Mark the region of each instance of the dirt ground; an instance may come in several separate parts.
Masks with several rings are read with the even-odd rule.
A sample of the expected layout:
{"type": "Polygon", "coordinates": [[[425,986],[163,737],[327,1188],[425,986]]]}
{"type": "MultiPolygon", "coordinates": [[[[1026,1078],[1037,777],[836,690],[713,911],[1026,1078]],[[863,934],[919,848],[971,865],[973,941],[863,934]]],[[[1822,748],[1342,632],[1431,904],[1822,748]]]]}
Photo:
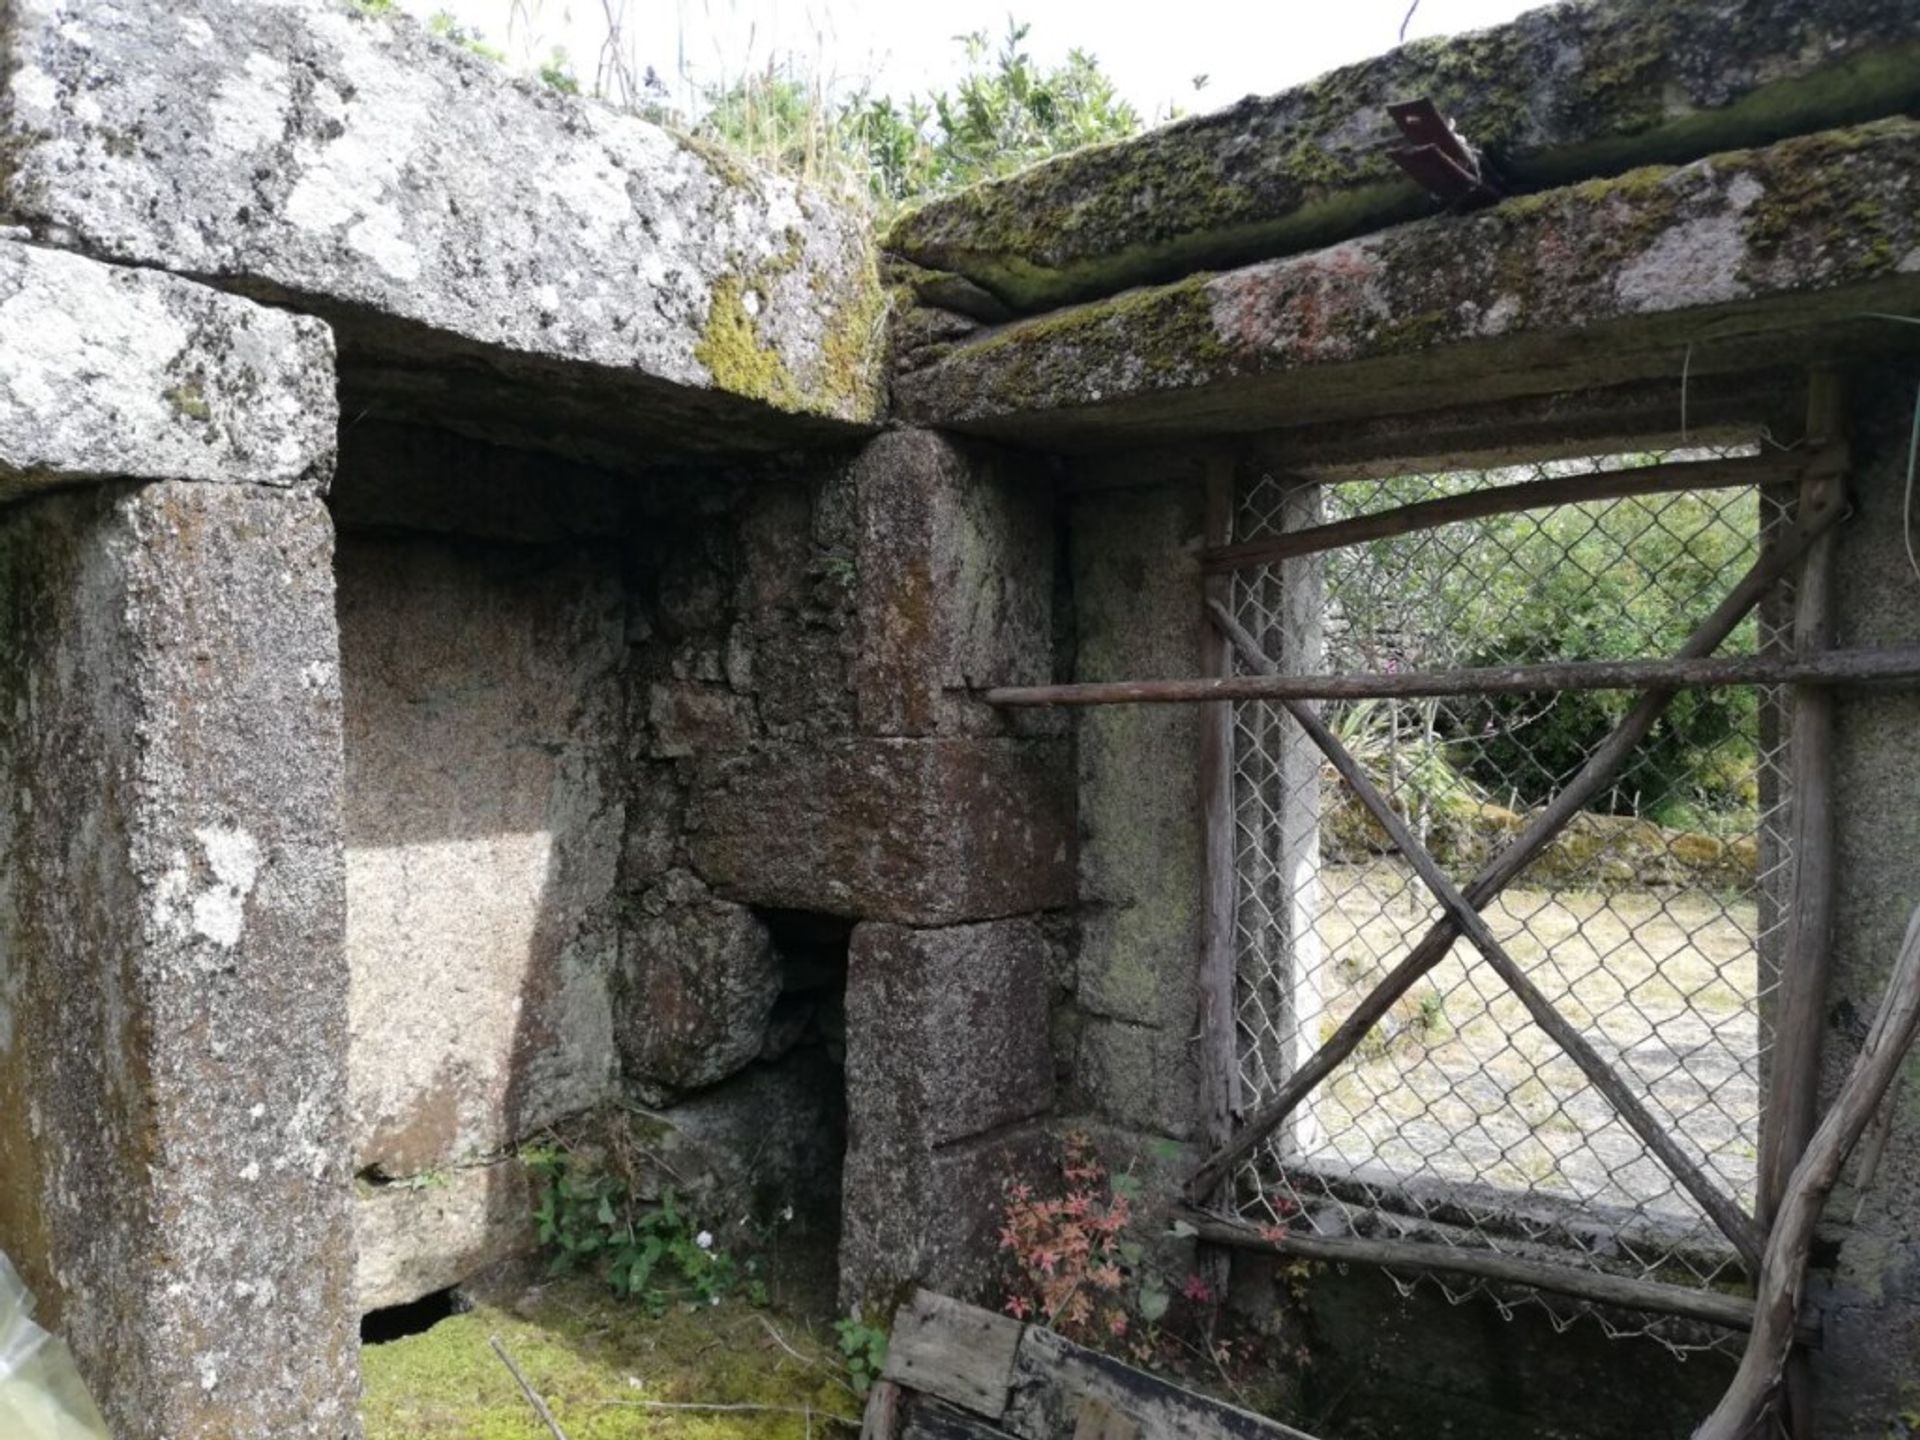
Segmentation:
{"type": "MultiPolygon", "coordinates": [[[[1692,1218],[1695,1207],[1470,947],[1462,943],[1397,1006],[1389,1021],[1317,1097],[1297,1143],[1311,1157],[1384,1167],[1400,1175],[1479,1181],[1692,1218]]],[[[1618,1071],[1636,1081],[1655,1114],[1668,1119],[1686,1149],[1750,1204],[1754,1182],[1760,1043],[1754,902],[1682,890],[1564,891],[1513,889],[1487,912],[1493,929],[1521,965],[1618,1071]]],[[[1434,913],[1423,888],[1398,865],[1383,861],[1322,870],[1318,1017],[1303,1007],[1300,1039],[1317,1045],[1424,932],[1434,913]]]]}

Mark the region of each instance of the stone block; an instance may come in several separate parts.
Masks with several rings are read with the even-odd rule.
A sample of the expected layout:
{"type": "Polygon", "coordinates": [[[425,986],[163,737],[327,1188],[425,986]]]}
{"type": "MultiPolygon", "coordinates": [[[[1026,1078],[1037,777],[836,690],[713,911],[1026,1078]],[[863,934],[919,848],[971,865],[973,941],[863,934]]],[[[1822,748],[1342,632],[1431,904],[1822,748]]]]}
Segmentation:
{"type": "Polygon", "coordinates": [[[405,1304],[452,1287],[503,1262],[531,1253],[537,1246],[530,1179],[518,1160],[429,1173],[410,1182],[363,1188],[356,1201],[354,1213],[359,1313],[405,1304]]]}
{"type": "Polygon", "coordinates": [[[336,1440],[359,1433],[346,1061],[348,1027],[341,816],[341,710],[329,516],[316,498],[218,485],[161,483],[44,495],[0,514],[0,1009],[0,1237],[74,1353],[118,1440],[220,1435],[235,1440],[336,1440]]]}
{"type": "Polygon", "coordinates": [[[1730,8],[1718,0],[1592,0],[1584,4],[1543,6],[1492,29],[1442,40],[1422,39],[1274,95],[1247,99],[1116,144],[1085,149],[917,207],[894,225],[887,246],[922,264],[956,270],[1020,308],[1036,310],[1169,277],[1304,249],[1431,214],[1432,201],[1403,178],[1386,153],[1400,138],[1386,111],[1391,102],[1428,97],[1472,142],[1497,158],[1499,174],[1526,190],[1703,156],[1909,109],[1920,57],[1910,10],[1898,0],[1856,0],[1730,8]]]}
{"type": "Polygon", "coordinates": [[[760,1054],[772,1009],[781,989],[781,968],[765,924],[747,907],[715,897],[690,872],[674,871],[639,899],[640,918],[625,926],[612,998],[615,1041],[627,1077],[655,1087],[686,1091],[710,1085],[742,1069],[760,1054]]]}
{"type": "Polygon", "coordinates": [[[855,466],[860,515],[860,648],[856,673],[861,730],[872,735],[920,735],[997,729],[999,719],[967,694],[995,685],[1039,684],[1052,677],[1053,541],[1051,486],[1032,474],[1020,474],[984,452],[969,452],[940,434],[897,429],[868,442],[855,466]]]}
{"type": "Polygon", "coordinates": [[[1030,443],[1115,448],[1157,437],[1267,429],[1289,413],[1325,422],[1380,413],[1383,393],[1402,411],[1671,376],[1673,351],[1694,343],[1693,378],[1773,366],[1787,349],[1804,361],[1857,354],[1841,323],[1868,311],[1906,314],[1920,299],[1920,216],[1906,199],[1920,179],[1920,122],[1898,118],[1793,139],[1676,168],[1655,167],[1511,199],[1470,216],[1426,219],[1308,252],[1127,293],[994,330],[894,382],[896,419],[1030,443]]]}
{"type": "Polygon", "coordinates": [[[649,688],[648,721],[652,735],[651,755],[657,759],[685,758],[709,749],[736,749],[753,736],[753,702],[723,686],[693,682],[663,682],[649,688]]]}
{"type": "Polygon", "coordinates": [[[394,1179],[499,1153],[542,1125],[610,1095],[617,1072],[606,995],[616,949],[614,883],[625,825],[618,765],[623,600],[616,567],[583,549],[536,550],[435,538],[350,536],[340,542],[338,607],[346,708],[347,939],[352,982],[352,1067],[356,1165],[394,1179]]]}
{"type": "Polygon", "coordinates": [[[252,303],[174,276],[98,263],[76,255],[0,240],[0,502],[40,488],[96,479],[195,480],[323,491],[332,472],[337,413],[332,335],[325,323],[252,303]]]}
{"type": "Polygon", "coordinates": [[[998,1233],[1004,1223],[1006,1188],[1011,1182],[1043,1180],[1058,1163],[1059,1142],[1046,1122],[1035,1122],[917,1156],[850,1152],[844,1177],[845,1199],[840,1256],[840,1305],[845,1310],[858,1305],[866,1315],[892,1315],[916,1286],[997,1308],[1003,1298],[1004,1258],[998,1248],[998,1233]]]}
{"type": "Polygon", "coordinates": [[[1185,1140],[1197,1134],[1200,1081],[1197,1053],[1188,1033],[1090,1016],[1079,1030],[1074,1099],[1100,1117],[1124,1128],[1185,1140]]]}
{"type": "MultiPolygon", "coordinates": [[[[301,302],[339,317],[374,363],[395,362],[390,402],[447,400],[448,380],[483,382],[487,366],[595,367],[605,395],[573,413],[585,433],[636,420],[620,409],[654,410],[675,439],[719,449],[868,423],[879,409],[879,284],[863,216],[787,179],[748,171],[716,150],[596,102],[560,94],[431,35],[410,17],[321,0],[262,5],[245,0],[36,0],[9,8],[0,145],[8,155],[0,206],[13,220],[107,259],[191,273],[301,302]],[[469,356],[423,386],[419,362],[469,356]]],[[[498,427],[525,414],[528,394],[508,385],[468,408],[473,424],[498,427]]]]}
{"type": "Polygon", "coordinates": [[[1055,741],[996,739],[845,739],[808,745],[771,745],[702,763],[689,845],[695,867],[718,892],[746,903],[921,925],[944,925],[1061,907],[1073,903],[1073,797],[1064,744],[1055,741]]]}
{"type": "Polygon", "coordinates": [[[847,1074],[853,1149],[933,1148],[1042,1114],[1051,1103],[1052,1067],[1049,1049],[1050,953],[1039,928],[1029,920],[1015,919],[932,930],[868,923],[855,927],[850,947],[847,993],[847,1074]]]}

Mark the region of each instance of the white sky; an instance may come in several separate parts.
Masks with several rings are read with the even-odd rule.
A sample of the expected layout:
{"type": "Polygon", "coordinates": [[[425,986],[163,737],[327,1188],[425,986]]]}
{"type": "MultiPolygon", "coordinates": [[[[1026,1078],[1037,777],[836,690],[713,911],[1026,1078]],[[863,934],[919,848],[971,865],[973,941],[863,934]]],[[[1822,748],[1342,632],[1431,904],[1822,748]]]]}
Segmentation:
{"type": "MultiPolygon", "coordinates": [[[[994,41],[1005,31],[1009,8],[1032,27],[1026,46],[1038,61],[1052,63],[1074,45],[1090,50],[1149,123],[1177,104],[1189,112],[1217,108],[1248,94],[1269,93],[1393,47],[1410,0],[1026,0],[942,0],[938,5],[901,0],[399,0],[403,7],[423,16],[442,8],[523,60],[562,44],[585,83],[608,30],[607,11],[618,14],[639,68],[650,64],[679,91],[686,82],[719,83],[775,59],[798,55],[810,69],[850,88],[870,79],[876,92],[903,96],[950,84],[962,62],[955,35],[983,28],[994,41]],[[1195,95],[1191,77],[1209,74],[1206,90],[1195,95]]],[[[1543,0],[1421,0],[1407,38],[1481,28],[1510,18],[1543,0]]]]}

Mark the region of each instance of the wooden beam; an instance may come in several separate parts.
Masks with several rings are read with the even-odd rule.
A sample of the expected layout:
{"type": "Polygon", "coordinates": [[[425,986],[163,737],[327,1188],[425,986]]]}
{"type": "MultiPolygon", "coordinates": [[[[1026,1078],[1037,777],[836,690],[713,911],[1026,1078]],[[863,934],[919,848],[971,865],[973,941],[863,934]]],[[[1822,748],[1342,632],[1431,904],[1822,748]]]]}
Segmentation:
{"type": "MultiPolygon", "coordinates": [[[[1814,1131],[1834,889],[1831,772],[1833,698],[1829,688],[1797,683],[1791,697],[1790,755],[1793,882],[1786,910],[1787,931],[1781,954],[1778,1004],[1760,1148],[1758,1186],[1760,1219],[1769,1226],[1790,1175],[1814,1131]]],[[[1834,635],[1832,589],[1833,537],[1830,533],[1810,547],[1801,564],[1794,596],[1793,649],[1801,659],[1831,654],[1834,635]]],[[[1827,437],[1839,430],[1842,401],[1836,377],[1824,371],[1813,378],[1809,399],[1810,432],[1827,437]]],[[[1831,503],[1845,489],[1842,470],[1825,467],[1808,473],[1801,482],[1799,507],[1831,503]]]]}
{"type": "Polygon", "coordinates": [[[1573,662],[1396,673],[1356,672],[1322,675],[1250,675],[996,688],[984,693],[988,703],[1004,706],[1086,706],[1126,704],[1209,704],[1224,700],[1312,701],[1606,690],[1672,690],[1789,683],[1811,687],[1910,679],[1920,676],[1920,644],[1796,654],[1573,662]]]}
{"type": "Polygon", "coordinates": [[[1756,1434],[1777,1391],[1793,1345],[1804,1289],[1805,1273],[1819,1215],[1845,1161],[1891,1087],[1920,1026],[1920,909],[1915,909],[1875,1020],[1840,1092],[1818,1128],[1785,1187],[1763,1259],[1753,1327],[1735,1379],[1711,1416],[1694,1434],[1694,1440],[1743,1440],[1756,1434]]]}
{"type": "MultiPolygon", "coordinates": [[[[1781,948],[1775,1029],[1759,1147],[1757,1209],[1762,1231],[1770,1231],[1792,1169],[1804,1153],[1815,1124],[1828,978],[1834,887],[1831,783],[1834,701],[1830,689],[1802,683],[1793,687],[1789,730],[1792,886],[1786,905],[1786,932],[1781,948]]],[[[1844,498],[1845,391],[1838,373],[1824,369],[1809,376],[1806,432],[1809,443],[1821,446],[1827,462],[1811,468],[1800,480],[1796,507],[1802,509],[1844,498]]],[[[1796,654],[1813,655],[1829,651],[1836,640],[1831,586],[1835,537],[1829,532],[1806,552],[1796,581],[1792,643],[1796,654]]],[[[1789,1359],[1783,1393],[1783,1427],[1789,1440],[1810,1440],[1814,1433],[1812,1378],[1803,1356],[1789,1359]]]]}
{"type": "MultiPolygon", "coordinates": [[[[1208,706],[1202,721],[1198,780],[1202,804],[1206,895],[1202,919],[1202,952],[1199,964],[1201,1113],[1209,1150],[1230,1140],[1238,1106],[1239,1076],[1235,1014],[1236,978],[1235,952],[1236,902],[1233,737],[1233,707],[1224,701],[1208,706]]],[[[1232,461],[1216,458],[1209,464],[1205,482],[1206,536],[1208,544],[1222,544],[1231,534],[1235,476],[1232,461]]],[[[1231,578],[1221,575],[1202,579],[1203,672],[1217,678],[1232,676],[1233,652],[1230,641],[1204,619],[1205,605],[1226,603],[1231,597],[1231,578]]]]}
{"type": "Polygon", "coordinates": [[[934,1396],[996,1421],[1005,1411],[1022,1330],[1019,1321],[970,1306],[922,1288],[895,1314],[882,1378],[899,1386],[934,1396]]]}
{"type": "MultiPolygon", "coordinates": [[[[1211,1155],[1190,1180],[1188,1198],[1208,1193],[1291,1114],[1308,1093],[1342,1064],[1395,1001],[1447,954],[1458,934],[1450,916],[1439,920],[1390,974],[1244,1123],[1232,1142],[1211,1155]]],[[[1641,697],[1553,802],[1534,816],[1508,846],[1486,864],[1463,893],[1476,910],[1486,905],[1558,835],[1623,765],[1671,703],[1673,691],[1652,691],[1641,697]]],[[[1678,659],[1701,658],[1716,649],[1817,537],[1839,521],[1845,509],[1838,504],[1797,517],[1793,526],[1764,548],[1754,564],[1682,646],[1678,659]]]]}
{"type": "Polygon", "coordinates": [[[1275,563],[1289,558],[1420,531],[1462,521],[1599,500],[1758,485],[1798,478],[1815,458],[1806,451],[1775,451],[1748,457],[1682,462],[1556,477],[1470,491],[1365,514],[1303,530],[1231,545],[1211,545],[1202,554],[1202,571],[1213,574],[1275,563]]]}
{"type": "Polygon", "coordinates": [[[1460,1275],[1498,1283],[1519,1285],[1611,1306],[1673,1316],[1741,1330],[1752,1329],[1755,1302],[1744,1297],[1599,1272],[1433,1242],[1296,1234],[1278,1227],[1262,1228],[1188,1207],[1178,1215],[1208,1242],[1254,1252],[1282,1254],[1324,1263],[1357,1263],[1424,1273],[1460,1275]]]}

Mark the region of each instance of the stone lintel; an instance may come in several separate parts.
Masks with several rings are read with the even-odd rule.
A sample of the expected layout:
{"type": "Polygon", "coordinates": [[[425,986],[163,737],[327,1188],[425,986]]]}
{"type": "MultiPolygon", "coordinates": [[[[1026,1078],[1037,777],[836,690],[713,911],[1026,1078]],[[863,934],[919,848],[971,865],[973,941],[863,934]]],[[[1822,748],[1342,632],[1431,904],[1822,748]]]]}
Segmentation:
{"type": "Polygon", "coordinates": [[[1075,900],[1072,775],[1064,742],[1053,740],[959,738],[842,740],[810,745],[776,744],[702,763],[696,791],[696,820],[689,844],[695,867],[719,894],[747,904],[808,910],[917,925],[945,925],[1067,906],[1075,900]]]}
{"type": "Polygon", "coordinates": [[[1542,7],[1488,31],[1412,43],[1275,95],[1257,97],[1111,145],[1090,148],[927,204],[895,224],[887,244],[906,259],[970,278],[1021,310],[1037,310],[1186,274],[1310,249],[1434,212],[1438,204],[1399,171],[1385,152],[1401,140],[1385,109],[1391,103],[1427,97],[1491,158],[1508,186],[1534,190],[1657,163],[1685,163],[1709,154],[1899,113],[1920,101],[1920,38],[1905,0],[1798,0],[1761,6],[1706,0],[1586,0],[1542,7]]]}
{"type": "Polygon", "coordinates": [[[1127,294],[1005,327],[896,382],[897,409],[914,422],[1068,447],[1095,449],[1180,434],[1237,432],[1446,406],[1668,376],[1678,385],[1684,361],[1694,377],[1777,365],[1784,348],[1804,360],[1914,344],[1913,328],[1870,318],[1870,312],[1912,313],[1920,297],[1920,123],[1892,120],[1511,200],[1478,215],[1431,219],[1303,255],[1127,294]]]}
{"type": "Polygon", "coordinates": [[[0,502],[43,488],[111,478],[202,481],[322,491],[331,476],[337,423],[332,336],[324,322],[283,313],[171,275],[95,262],[73,254],[0,240],[0,502]]]}
{"type": "Polygon", "coordinates": [[[375,372],[368,391],[392,412],[560,445],[580,430],[603,457],[636,440],[714,450],[770,448],[866,426],[880,408],[880,287],[865,217],[795,183],[752,170],[720,151],[590,100],[564,95],[431,35],[409,18],[329,0],[257,5],[247,0],[32,0],[7,10],[7,68],[0,75],[0,216],[50,242],[108,259],[180,272],[327,315],[338,326],[350,365],[375,372]]]}

